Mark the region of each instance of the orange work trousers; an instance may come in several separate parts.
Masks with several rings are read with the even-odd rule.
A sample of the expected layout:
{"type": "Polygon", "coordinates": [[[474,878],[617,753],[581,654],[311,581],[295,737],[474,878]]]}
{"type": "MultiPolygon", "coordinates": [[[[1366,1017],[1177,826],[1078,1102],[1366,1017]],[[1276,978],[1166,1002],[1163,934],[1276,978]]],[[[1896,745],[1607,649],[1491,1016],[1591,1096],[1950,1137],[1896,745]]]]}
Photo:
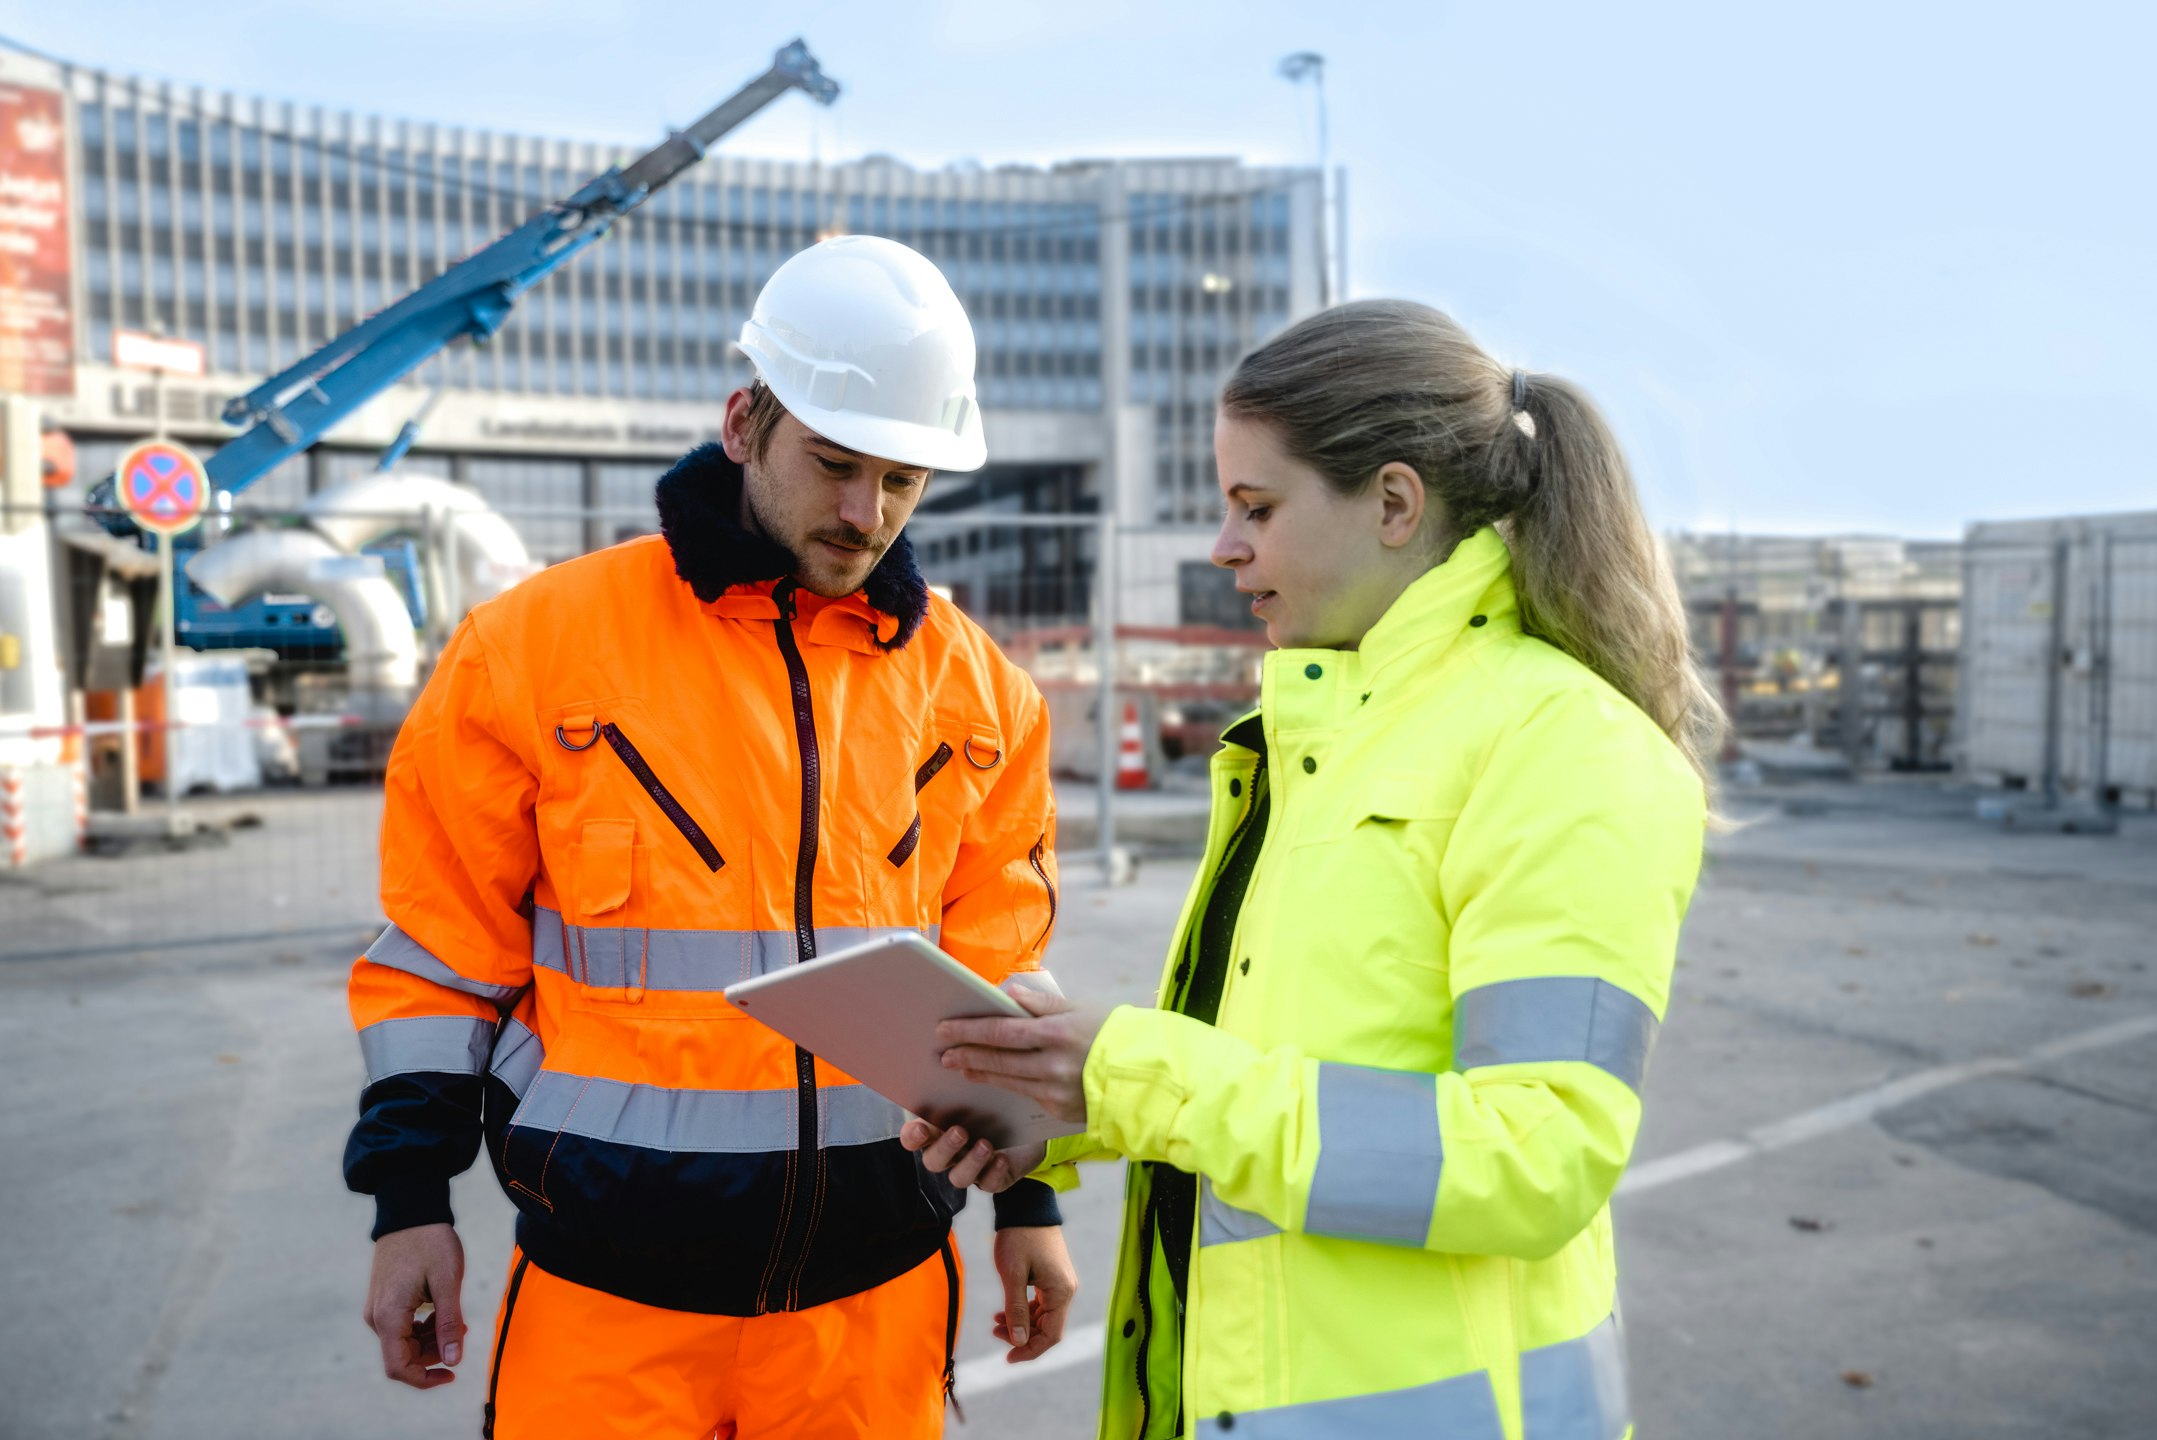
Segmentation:
{"type": "Polygon", "coordinates": [[[637,1303],[548,1274],[516,1251],[495,1326],[485,1433],[493,1440],[636,1437],[640,1440],[934,1440],[942,1434],[948,1339],[962,1281],[955,1244],[915,1269],[863,1293],[800,1311],[740,1317],[676,1311],[637,1303]]]}

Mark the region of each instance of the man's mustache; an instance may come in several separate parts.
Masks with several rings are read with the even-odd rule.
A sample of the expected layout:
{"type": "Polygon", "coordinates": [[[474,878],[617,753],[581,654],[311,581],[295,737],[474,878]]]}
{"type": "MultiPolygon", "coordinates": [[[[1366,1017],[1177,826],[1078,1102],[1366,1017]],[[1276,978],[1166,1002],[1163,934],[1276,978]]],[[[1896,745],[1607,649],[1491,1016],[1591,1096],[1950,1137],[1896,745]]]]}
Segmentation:
{"type": "Polygon", "coordinates": [[[879,541],[874,535],[854,530],[849,526],[811,532],[810,538],[862,551],[880,553],[888,547],[888,542],[879,541]]]}

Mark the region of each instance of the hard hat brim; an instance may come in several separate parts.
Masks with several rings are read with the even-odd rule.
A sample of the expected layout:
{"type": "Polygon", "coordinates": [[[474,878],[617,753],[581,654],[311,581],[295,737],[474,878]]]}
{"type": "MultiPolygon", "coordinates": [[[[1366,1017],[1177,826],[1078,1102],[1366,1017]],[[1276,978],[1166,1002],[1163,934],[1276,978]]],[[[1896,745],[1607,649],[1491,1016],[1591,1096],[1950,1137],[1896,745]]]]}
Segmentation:
{"type": "Polygon", "coordinates": [[[775,397],[797,421],[818,435],[856,452],[900,464],[950,472],[968,472],[981,468],[986,462],[986,447],[978,404],[971,405],[966,425],[957,431],[847,410],[828,410],[797,403],[778,386],[771,386],[775,397]]]}

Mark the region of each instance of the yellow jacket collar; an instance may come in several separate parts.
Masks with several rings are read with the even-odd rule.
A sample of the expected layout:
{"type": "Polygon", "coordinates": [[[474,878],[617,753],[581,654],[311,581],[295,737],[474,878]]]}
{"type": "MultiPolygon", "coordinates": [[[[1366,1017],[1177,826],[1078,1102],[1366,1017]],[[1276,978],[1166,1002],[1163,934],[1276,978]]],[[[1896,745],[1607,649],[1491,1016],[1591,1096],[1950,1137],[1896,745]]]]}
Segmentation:
{"type": "Polygon", "coordinates": [[[1388,674],[1405,664],[1428,668],[1465,635],[1518,632],[1518,602],[1512,583],[1509,550],[1495,530],[1487,527],[1461,542],[1448,559],[1411,583],[1366,635],[1357,650],[1313,649],[1277,650],[1268,654],[1263,667],[1261,704],[1267,736],[1274,739],[1300,732],[1331,730],[1347,722],[1388,674]]]}

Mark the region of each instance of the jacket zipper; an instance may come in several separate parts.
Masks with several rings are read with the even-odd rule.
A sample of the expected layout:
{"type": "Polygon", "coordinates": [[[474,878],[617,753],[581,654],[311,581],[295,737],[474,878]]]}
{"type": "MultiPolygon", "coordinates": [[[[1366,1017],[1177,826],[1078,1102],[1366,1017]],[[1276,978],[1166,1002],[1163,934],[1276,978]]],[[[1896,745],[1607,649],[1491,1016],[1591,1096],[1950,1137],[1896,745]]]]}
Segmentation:
{"type": "MultiPolygon", "coordinates": [[[[907,830],[887,855],[888,862],[895,868],[902,867],[917,849],[921,834],[922,820],[917,807],[917,812],[907,830]]],[[[916,770],[915,789],[917,796],[955,754],[948,742],[940,742],[934,753],[916,770]]]]}
{"type": "MultiPolygon", "coordinates": [[[[774,589],[781,614],[775,624],[775,637],[788,672],[802,778],[802,792],[794,899],[796,963],[808,962],[816,956],[813,898],[813,881],[819,838],[820,761],[809,680],[791,625],[796,613],[796,583],[789,578],[774,589]]],[[[805,1047],[795,1046],[798,1129],[793,1165],[798,1176],[805,1166],[813,1173],[814,1184],[799,1177],[792,1188],[793,1202],[781,1228],[778,1272],[785,1275],[784,1298],[786,1308],[793,1308],[812,1239],[824,1183],[822,1152],[819,1143],[819,1107],[813,1055],[805,1047]],[[798,1249],[792,1244],[798,1226],[798,1249]]],[[[768,1290],[759,1296],[758,1311],[768,1310],[768,1290]]]]}
{"type": "Polygon", "coordinates": [[[947,1283],[947,1308],[943,1381],[943,1393],[954,1415],[963,1424],[967,1418],[955,1392],[956,1374],[955,1350],[960,1314],[960,1280],[952,1235],[947,1231],[940,1253],[947,1283]]]}
{"type": "MultiPolygon", "coordinates": [[[[1141,1259],[1136,1293],[1140,1314],[1140,1328],[1136,1355],[1135,1378],[1141,1406],[1138,1440],[1144,1440],[1151,1418],[1151,1401],[1148,1384],[1147,1361],[1152,1337],[1151,1270],[1156,1241],[1158,1192],[1156,1179],[1149,1173],[1147,1202],[1143,1212],[1140,1239],[1141,1259]]],[[[1222,856],[1222,866],[1226,865],[1244,836],[1256,811],[1256,775],[1247,789],[1245,812],[1240,816],[1222,856]]],[[[1196,966],[1189,958],[1180,968],[1181,976],[1174,997],[1167,1008],[1181,1011],[1196,966]]],[[[1187,956],[1204,922],[1203,907],[1184,938],[1187,956]]],[[[1175,1432],[1182,1435],[1182,1419],[1180,1403],[1175,1432]]],[[[1217,885],[1220,877],[1218,868],[1212,878],[1217,885]]]]}
{"type": "Polygon", "coordinates": [[[951,759],[955,752],[948,742],[940,742],[934,752],[917,770],[915,776],[915,789],[918,794],[945,766],[951,759]]]}
{"type": "Polygon", "coordinates": [[[598,727],[613,750],[669,819],[695,849],[710,871],[717,872],[725,863],[722,856],[700,826],[657,777],[649,765],[617,725],[607,722],[598,727]]]}
{"type": "Polygon", "coordinates": [[[495,1425],[498,1391],[509,1327],[523,1279],[529,1263],[528,1257],[520,1253],[508,1285],[492,1363],[488,1391],[483,1413],[482,1440],[492,1440],[495,1425]]]}
{"type": "Polygon", "coordinates": [[[1137,1431],[1137,1440],[1144,1440],[1150,1423],[1150,1399],[1147,1370],[1147,1362],[1152,1334],[1152,1310],[1150,1294],[1150,1273],[1155,1240],[1155,1201],[1152,1178],[1149,1174],[1147,1203],[1143,1215],[1140,1242],[1141,1257],[1137,1288],[1140,1322],[1135,1368],[1136,1386],[1141,1404],[1140,1424],[1137,1431]]]}
{"type": "Polygon", "coordinates": [[[1049,904],[1048,922],[1039,938],[1044,939],[1053,929],[1057,913],[1058,899],[1055,887],[1047,875],[1045,865],[1046,838],[1044,833],[1029,853],[1029,861],[1047,892],[1049,904]]]}

